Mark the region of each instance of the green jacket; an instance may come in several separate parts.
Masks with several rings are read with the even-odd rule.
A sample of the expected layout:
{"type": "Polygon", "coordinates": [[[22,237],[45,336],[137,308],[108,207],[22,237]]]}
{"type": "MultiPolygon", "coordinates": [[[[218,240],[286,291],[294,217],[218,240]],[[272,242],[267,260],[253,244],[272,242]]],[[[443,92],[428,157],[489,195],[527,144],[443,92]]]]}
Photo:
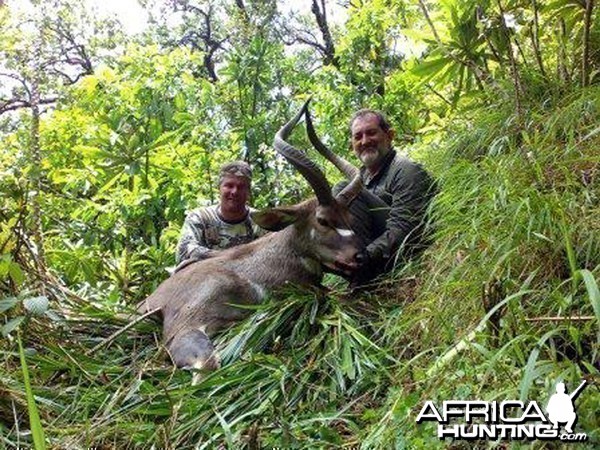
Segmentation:
{"type": "Polygon", "coordinates": [[[436,186],[434,181],[422,166],[399,154],[393,150],[388,153],[381,168],[374,176],[370,175],[364,166],[361,170],[361,174],[364,185],[367,190],[376,195],[389,206],[389,214],[387,218],[385,231],[367,246],[366,250],[370,258],[374,260],[387,260],[393,257],[398,249],[407,244],[415,244],[421,241],[427,208],[436,191],[436,186]]]}

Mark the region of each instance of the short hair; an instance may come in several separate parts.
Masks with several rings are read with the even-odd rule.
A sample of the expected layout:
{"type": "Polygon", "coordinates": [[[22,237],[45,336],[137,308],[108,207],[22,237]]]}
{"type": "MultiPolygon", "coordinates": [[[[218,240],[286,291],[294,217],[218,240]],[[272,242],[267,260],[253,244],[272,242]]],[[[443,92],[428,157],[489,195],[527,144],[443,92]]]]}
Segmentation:
{"type": "Polygon", "coordinates": [[[349,128],[351,132],[354,121],[365,116],[370,115],[374,115],[378,119],[378,123],[381,129],[386,132],[391,129],[391,125],[384,113],[378,110],[370,109],[361,109],[354,114],[351,119],[349,123],[349,128]]]}
{"type": "Polygon", "coordinates": [[[250,184],[252,177],[252,170],[249,164],[243,161],[234,161],[225,164],[220,168],[219,177],[219,184],[222,183],[225,176],[230,175],[246,178],[250,184]]]}

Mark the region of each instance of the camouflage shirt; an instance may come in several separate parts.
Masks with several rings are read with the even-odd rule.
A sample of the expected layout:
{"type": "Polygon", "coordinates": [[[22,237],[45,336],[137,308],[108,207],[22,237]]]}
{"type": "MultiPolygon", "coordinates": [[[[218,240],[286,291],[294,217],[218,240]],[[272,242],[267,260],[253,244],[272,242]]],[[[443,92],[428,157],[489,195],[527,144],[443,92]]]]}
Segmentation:
{"type": "Polygon", "coordinates": [[[407,158],[398,154],[393,150],[387,154],[380,170],[374,175],[370,175],[363,166],[361,170],[362,179],[366,189],[377,196],[389,206],[389,214],[387,219],[385,231],[367,246],[366,250],[371,258],[378,260],[391,258],[401,245],[408,243],[416,243],[421,238],[425,215],[429,203],[436,191],[436,184],[423,167],[407,158]]]}
{"type": "Polygon", "coordinates": [[[220,217],[218,205],[195,209],[188,213],[184,222],[177,250],[176,260],[178,264],[187,259],[199,260],[208,257],[211,249],[224,249],[249,242],[267,233],[253,222],[249,214],[241,222],[232,223],[224,220],[220,217]]]}

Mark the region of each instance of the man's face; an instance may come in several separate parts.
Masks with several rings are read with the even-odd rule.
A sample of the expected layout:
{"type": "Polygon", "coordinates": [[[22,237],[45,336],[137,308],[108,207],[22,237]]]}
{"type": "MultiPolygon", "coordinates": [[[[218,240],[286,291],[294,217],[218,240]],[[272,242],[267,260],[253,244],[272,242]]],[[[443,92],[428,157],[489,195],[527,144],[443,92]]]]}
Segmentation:
{"type": "Polygon", "coordinates": [[[224,175],[219,188],[221,208],[230,211],[243,210],[248,200],[250,189],[250,181],[246,178],[233,175],[224,175]]]}
{"type": "Polygon", "coordinates": [[[365,166],[369,169],[377,169],[385,156],[391,149],[391,144],[394,134],[394,130],[385,131],[380,127],[378,117],[372,114],[368,114],[357,118],[352,122],[351,129],[351,141],[352,147],[356,155],[365,166]]]}

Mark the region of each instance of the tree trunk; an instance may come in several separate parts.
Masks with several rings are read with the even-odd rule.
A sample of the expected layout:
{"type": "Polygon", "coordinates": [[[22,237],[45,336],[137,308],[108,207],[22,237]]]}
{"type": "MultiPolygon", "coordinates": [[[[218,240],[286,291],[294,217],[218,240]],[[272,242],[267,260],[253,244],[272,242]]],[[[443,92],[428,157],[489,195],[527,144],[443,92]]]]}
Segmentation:
{"type": "Polygon", "coordinates": [[[517,63],[513,50],[510,33],[504,21],[504,17],[505,13],[500,0],[496,0],[498,5],[501,17],[500,24],[508,43],[508,47],[507,51],[509,59],[515,92],[515,99],[516,111],[519,122],[522,123],[522,105],[521,98],[523,90],[517,63]]]}
{"type": "Polygon", "coordinates": [[[531,33],[532,43],[535,58],[541,73],[544,78],[547,78],[540,49],[539,37],[538,6],[536,0],[532,0],[533,14],[534,12],[533,21],[533,25],[531,33]]]}
{"type": "Polygon", "coordinates": [[[593,12],[594,0],[586,0],[586,5],[584,23],[583,49],[582,64],[582,86],[585,87],[589,85],[589,57],[590,35],[591,21],[593,12]]]}
{"type": "Polygon", "coordinates": [[[315,17],[317,24],[322,35],[324,44],[322,48],[324,55],[323,61],[325,65],[332,65],[339,69],[339,64],[336,57],[335,48],[329,27],[326,13],[325,0],[321,0],[320,7],[318,0],[312,0],[312,4],[311,11],[315,17]]]}
{"type": "Polygon", "coordinates": [[[43,36],[41,32],[34,52],[32,66],[31,99],[30,98],[32,116],[30,142],[31,181],[33,186],[34,195],[31,196],[32,218],[32,232],[37,252],[35,264],[37,270],[40,275],[44,273],[46,268],[43,233],[42,229],[41,216],[40,196],[42,192],[42,178],[41,174],[42,162],[41,151],[39,139],[40,121],[40,113],[39,106],[40,100],[39,83],[41,51],[43,36]]]}

